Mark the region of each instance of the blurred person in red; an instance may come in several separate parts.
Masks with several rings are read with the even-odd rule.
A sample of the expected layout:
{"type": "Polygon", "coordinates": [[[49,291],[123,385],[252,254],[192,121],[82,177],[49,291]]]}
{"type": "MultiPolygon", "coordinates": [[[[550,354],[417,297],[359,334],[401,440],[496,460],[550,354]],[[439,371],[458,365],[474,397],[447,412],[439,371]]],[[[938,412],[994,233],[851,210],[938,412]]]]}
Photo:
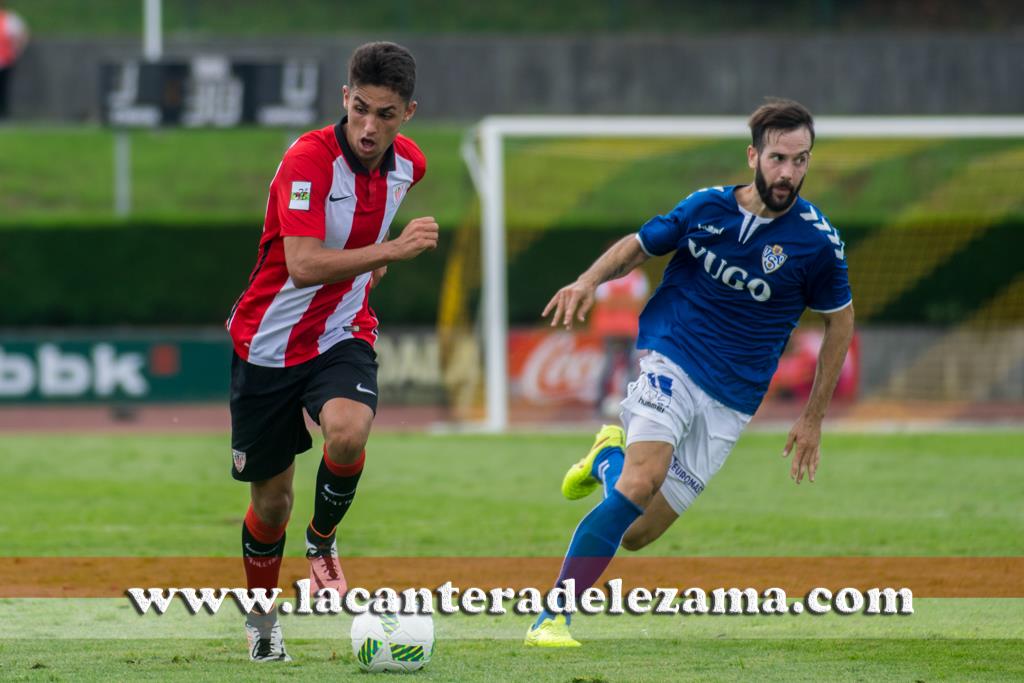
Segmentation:
{"type": "Polygon", "coordinates": [[[6,8],[5,0],[0,0],[0,120],[8,116],[9,106],[8,94],[10,77],[16,63],[27,45],[29,38],[29,31],[23,19],[15,12],[6,8]]]}
{"type": "Polygon", "coordinates": [[[620,398],[624,393],[629,377],[634,374],[635,346],[639,328],[638,317],[646,303],[649,290],[649,281],[642,270],[636,269],[621,277],[601,284],[596,290],[594,307],[591,315],[590,328],[592,333],[602,338],[605,354],[603,367],[596,393],[596,408],[599,416],[614,416],[618,415],[620,398]]]}

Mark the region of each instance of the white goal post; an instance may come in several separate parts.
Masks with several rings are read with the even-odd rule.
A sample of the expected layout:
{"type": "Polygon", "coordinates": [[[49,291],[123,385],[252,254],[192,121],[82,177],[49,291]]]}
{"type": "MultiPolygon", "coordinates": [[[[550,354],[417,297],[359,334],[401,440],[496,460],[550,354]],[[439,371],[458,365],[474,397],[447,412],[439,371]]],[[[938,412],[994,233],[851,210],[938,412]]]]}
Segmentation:
{"type": "MultiPolygon", "coordinates": [[[[507,273],[505,242],[505,205],[504,140],[514,137],[540,138],[547,137],[748,138],[750,133],[744,116],[687,117],[491,116],[479,122],[470,132],[463,144],[462,153],[480,198],[482,222],[481,254],[483,335],[486,391],[486,416],[483,429],[502,433],[508,428],[507,273]]],[[[814,120],[817,138],[840,137],[894,137],[898,138],[957,137],[1024,137],[1024,116],[972,116],[968,117],[821,117],[814,120]]],[[[566,282],[577,273],[566,273],[566,282]]]]}

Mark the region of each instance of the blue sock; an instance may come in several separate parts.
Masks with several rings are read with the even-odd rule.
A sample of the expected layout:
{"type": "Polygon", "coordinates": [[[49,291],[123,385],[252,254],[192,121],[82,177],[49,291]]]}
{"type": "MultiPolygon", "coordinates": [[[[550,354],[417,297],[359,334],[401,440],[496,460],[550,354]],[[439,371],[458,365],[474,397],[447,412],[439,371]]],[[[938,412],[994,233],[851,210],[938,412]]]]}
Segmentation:
{"type": "Polygon", "coordinates": [[[596,455],[590,474],[604,485],[604,495],[607,499],[621,475],[625,456],[621,448],[614,446],[603,449],[596,455]]]}
{"type": "MultiPolygon", "coordinates": [[[[571,541],[558,578],[555,585],[560,588],[562,580],[575,579],[575,593],[577,598],[588,588],[594,584],[608,565],[617,550],[624,534],[633,521],[643,514],[643,510],[617,490],[613,488],[608,496],[582,519],[575,531],[571,541]]],[[[555,616],[545,609],[535,623],[535,627],[544,620],[555,616]]],[[[571,615],[565,614],[567,621],[571,621],[571,615]]]]}

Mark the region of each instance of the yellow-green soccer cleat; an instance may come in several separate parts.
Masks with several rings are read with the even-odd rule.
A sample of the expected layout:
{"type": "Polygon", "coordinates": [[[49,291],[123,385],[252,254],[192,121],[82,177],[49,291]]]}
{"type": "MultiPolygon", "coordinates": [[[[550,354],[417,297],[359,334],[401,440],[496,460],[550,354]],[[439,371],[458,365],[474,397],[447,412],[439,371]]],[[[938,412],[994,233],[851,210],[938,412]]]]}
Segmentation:
{"type": "Polygon", "coordinates": [[[593,446],[586,456],[570,467],[563,479],[561,490],[564,497],[570,500],[580,499],[587,496],[600,486],[600,481],[591,475],[595,458],[599,452],[606,448],[617,446],[625,451],[625,437],[623,429],[617,425],[604,425],[597,434],[593,446]]]}
{"type": "Polygon", "coordinates": [[[572,647],[578,647],[582,645],[572,637],[569,631],[565,615],[559,614],[552,618],[546,619],[538,626],[529,628],[523,643],[527,646],[555,648],[572,647]]]}

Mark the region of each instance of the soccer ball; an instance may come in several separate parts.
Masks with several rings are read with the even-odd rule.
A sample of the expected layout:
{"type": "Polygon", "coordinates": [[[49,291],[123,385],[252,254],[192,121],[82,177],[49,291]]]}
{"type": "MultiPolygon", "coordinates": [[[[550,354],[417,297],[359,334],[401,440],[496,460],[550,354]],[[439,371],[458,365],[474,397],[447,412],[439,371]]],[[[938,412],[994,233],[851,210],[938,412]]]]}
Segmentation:
{"type": "Polygon", "coordinates": [[[351,638],[353,652],[362,670],[372,672],[394,671],[403,672],[419,670],[430,661],[434,643],[434,625],[430,615],[383,614],[379,615],[368,612],[356,616],[352,623],[351,638]]]}

